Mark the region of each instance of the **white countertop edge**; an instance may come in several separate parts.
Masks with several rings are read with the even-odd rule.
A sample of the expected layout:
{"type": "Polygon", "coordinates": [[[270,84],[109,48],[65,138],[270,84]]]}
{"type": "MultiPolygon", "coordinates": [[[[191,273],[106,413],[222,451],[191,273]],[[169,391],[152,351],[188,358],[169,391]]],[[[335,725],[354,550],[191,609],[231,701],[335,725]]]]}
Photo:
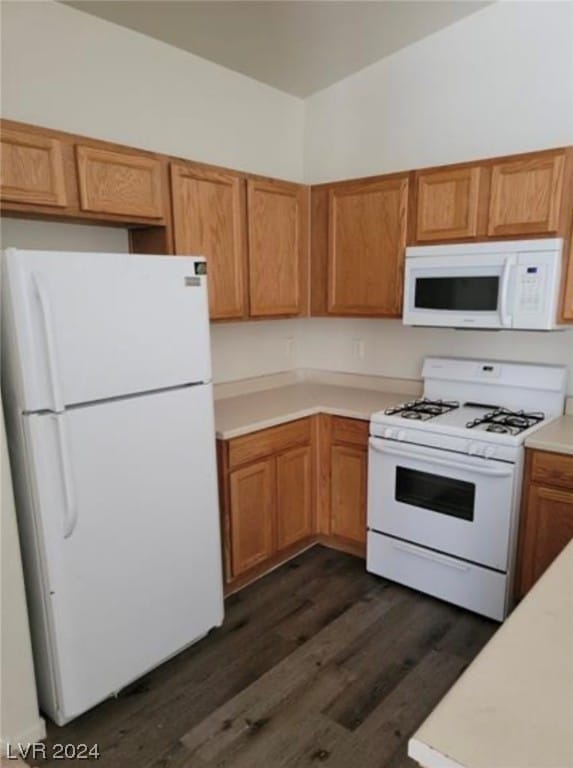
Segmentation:
{"type": "Polygon", "coordinates": [[[444,755],[423,742],[415,738],[410,738],[408,744],[408,756],[425,768],[467,768],[464,765],[444,755]]]}
{"type": "Polygon", "coordinates": [[[286,413],[282,413],[274,417],[252,422],[246,425],[232,429],[222,430],[217,430],[216,435],[217,439],[226,440],[252,433],[260,430],[280,425],[291,421],[316,415],[320,413],[348,418],[352,418],[366,421],[370,420],[371,412],[367,413],[347,408],[342,408],[330,406],[316,405],[309,407],[286,413]]]}

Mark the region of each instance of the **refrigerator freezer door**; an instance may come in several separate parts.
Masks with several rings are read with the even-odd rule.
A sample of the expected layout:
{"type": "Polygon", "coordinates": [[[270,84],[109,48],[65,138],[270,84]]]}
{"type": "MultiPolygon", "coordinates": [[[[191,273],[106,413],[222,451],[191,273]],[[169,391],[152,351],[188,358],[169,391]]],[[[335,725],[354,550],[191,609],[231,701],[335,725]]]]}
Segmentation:
{"type": "Polygon", "coordinates": [[[71,409],[63,414],[35,414],[23,416],[36,500],[35,521],[41,532],[37,579],[43,579],[45,607],[50,629],[51,665],[56,696],[40,695],[42,708],[61,725],[109,696],[223,622],[221,552],[211,385],[200,385],[71,409]],[[62,450],[71,460],[61,461],[62,450]]]}
{"type": "Polygon", "coordinates": [[[195,258],[122,254],[37,252],[9,249],[5,254],[5,274],[6,334],[4,340],[19,371],[16,398],[22,411],[61,410],[64,406],[211,380],[207,298],[203,260],[195,258]]]}

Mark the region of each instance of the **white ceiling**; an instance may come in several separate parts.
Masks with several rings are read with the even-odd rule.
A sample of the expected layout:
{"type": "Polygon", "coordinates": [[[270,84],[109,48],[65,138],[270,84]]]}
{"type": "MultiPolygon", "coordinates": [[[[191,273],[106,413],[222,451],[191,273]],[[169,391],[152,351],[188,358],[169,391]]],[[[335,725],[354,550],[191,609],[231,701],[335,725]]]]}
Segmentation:
{"type": "Polygon", "coordinates": [[[209,0],[70,0],[67,5],[155,38],[300,97],[305,97],[426,36],[490,4],[465,0],[265,0],[209,0]]]}

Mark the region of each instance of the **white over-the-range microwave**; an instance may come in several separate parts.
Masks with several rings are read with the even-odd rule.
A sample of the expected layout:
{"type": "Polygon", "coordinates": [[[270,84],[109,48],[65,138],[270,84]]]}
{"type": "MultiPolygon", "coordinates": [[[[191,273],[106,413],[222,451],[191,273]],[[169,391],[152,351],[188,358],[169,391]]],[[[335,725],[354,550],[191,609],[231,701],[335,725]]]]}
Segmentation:
{"type": "Polygon", "coordinates": [[[406,254],[403,320],[405,325],[485,329],[552,330],[558,328],[558,309],[560,292],[563,240],[559,238],[546,239],[407,247],[406,254]]]}

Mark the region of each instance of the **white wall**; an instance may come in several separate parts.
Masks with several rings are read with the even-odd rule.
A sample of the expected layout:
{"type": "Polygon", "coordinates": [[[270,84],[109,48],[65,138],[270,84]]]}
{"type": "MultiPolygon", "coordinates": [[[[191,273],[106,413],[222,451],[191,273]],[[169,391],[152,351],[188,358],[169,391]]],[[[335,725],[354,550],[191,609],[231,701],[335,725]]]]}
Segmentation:
{"type": "Polygon", "coordinates": [[[95,137],[156,151],[295,180],[302,180],[303,104],[301,100],[176,48],[53,1],[29,2],[2,1],[1,5],[2,33],[2,111],[4,117],[95,137]]]}
{"type": "Polygon", "coordinates": [[[573,396],[573,330],[547,333],[535,332],[458,331],[451,329],[426,329],[406,327],[398,320],[315,318],[304,322],[303,335],[297,362],[302,367],[384,376],[419,379],[423,358],[427,355],[453,356],[559,364],[569,366],[568,394],[573,396]],[[356,341],[364,341],[364,357],[360,358],[355,354],[356,341]]]}
{"type": "Polygon", "coordinates": [[[118,252],[125,253],[129,252],[128,234],[127,229],[56,222],[30,221],[22,219],[2,218],[0,225],[0,248],[14,247],[26,249],[50,250],[90,251],[114,253],[118,252]]]}
{"type": "Polygon", "coordinates": [[[454,162],[573,143],[573,2],[497,2],[306,99],[305,176],[311,183],[454,162]]]}
{"type": "Polygon", "coordinates": [[[211,324],[213,376],[217,383],[291,370],[299,366],[299,362],[302,357],[306,326],[309,321],[294,319],[217,324],[211,324]]]}

